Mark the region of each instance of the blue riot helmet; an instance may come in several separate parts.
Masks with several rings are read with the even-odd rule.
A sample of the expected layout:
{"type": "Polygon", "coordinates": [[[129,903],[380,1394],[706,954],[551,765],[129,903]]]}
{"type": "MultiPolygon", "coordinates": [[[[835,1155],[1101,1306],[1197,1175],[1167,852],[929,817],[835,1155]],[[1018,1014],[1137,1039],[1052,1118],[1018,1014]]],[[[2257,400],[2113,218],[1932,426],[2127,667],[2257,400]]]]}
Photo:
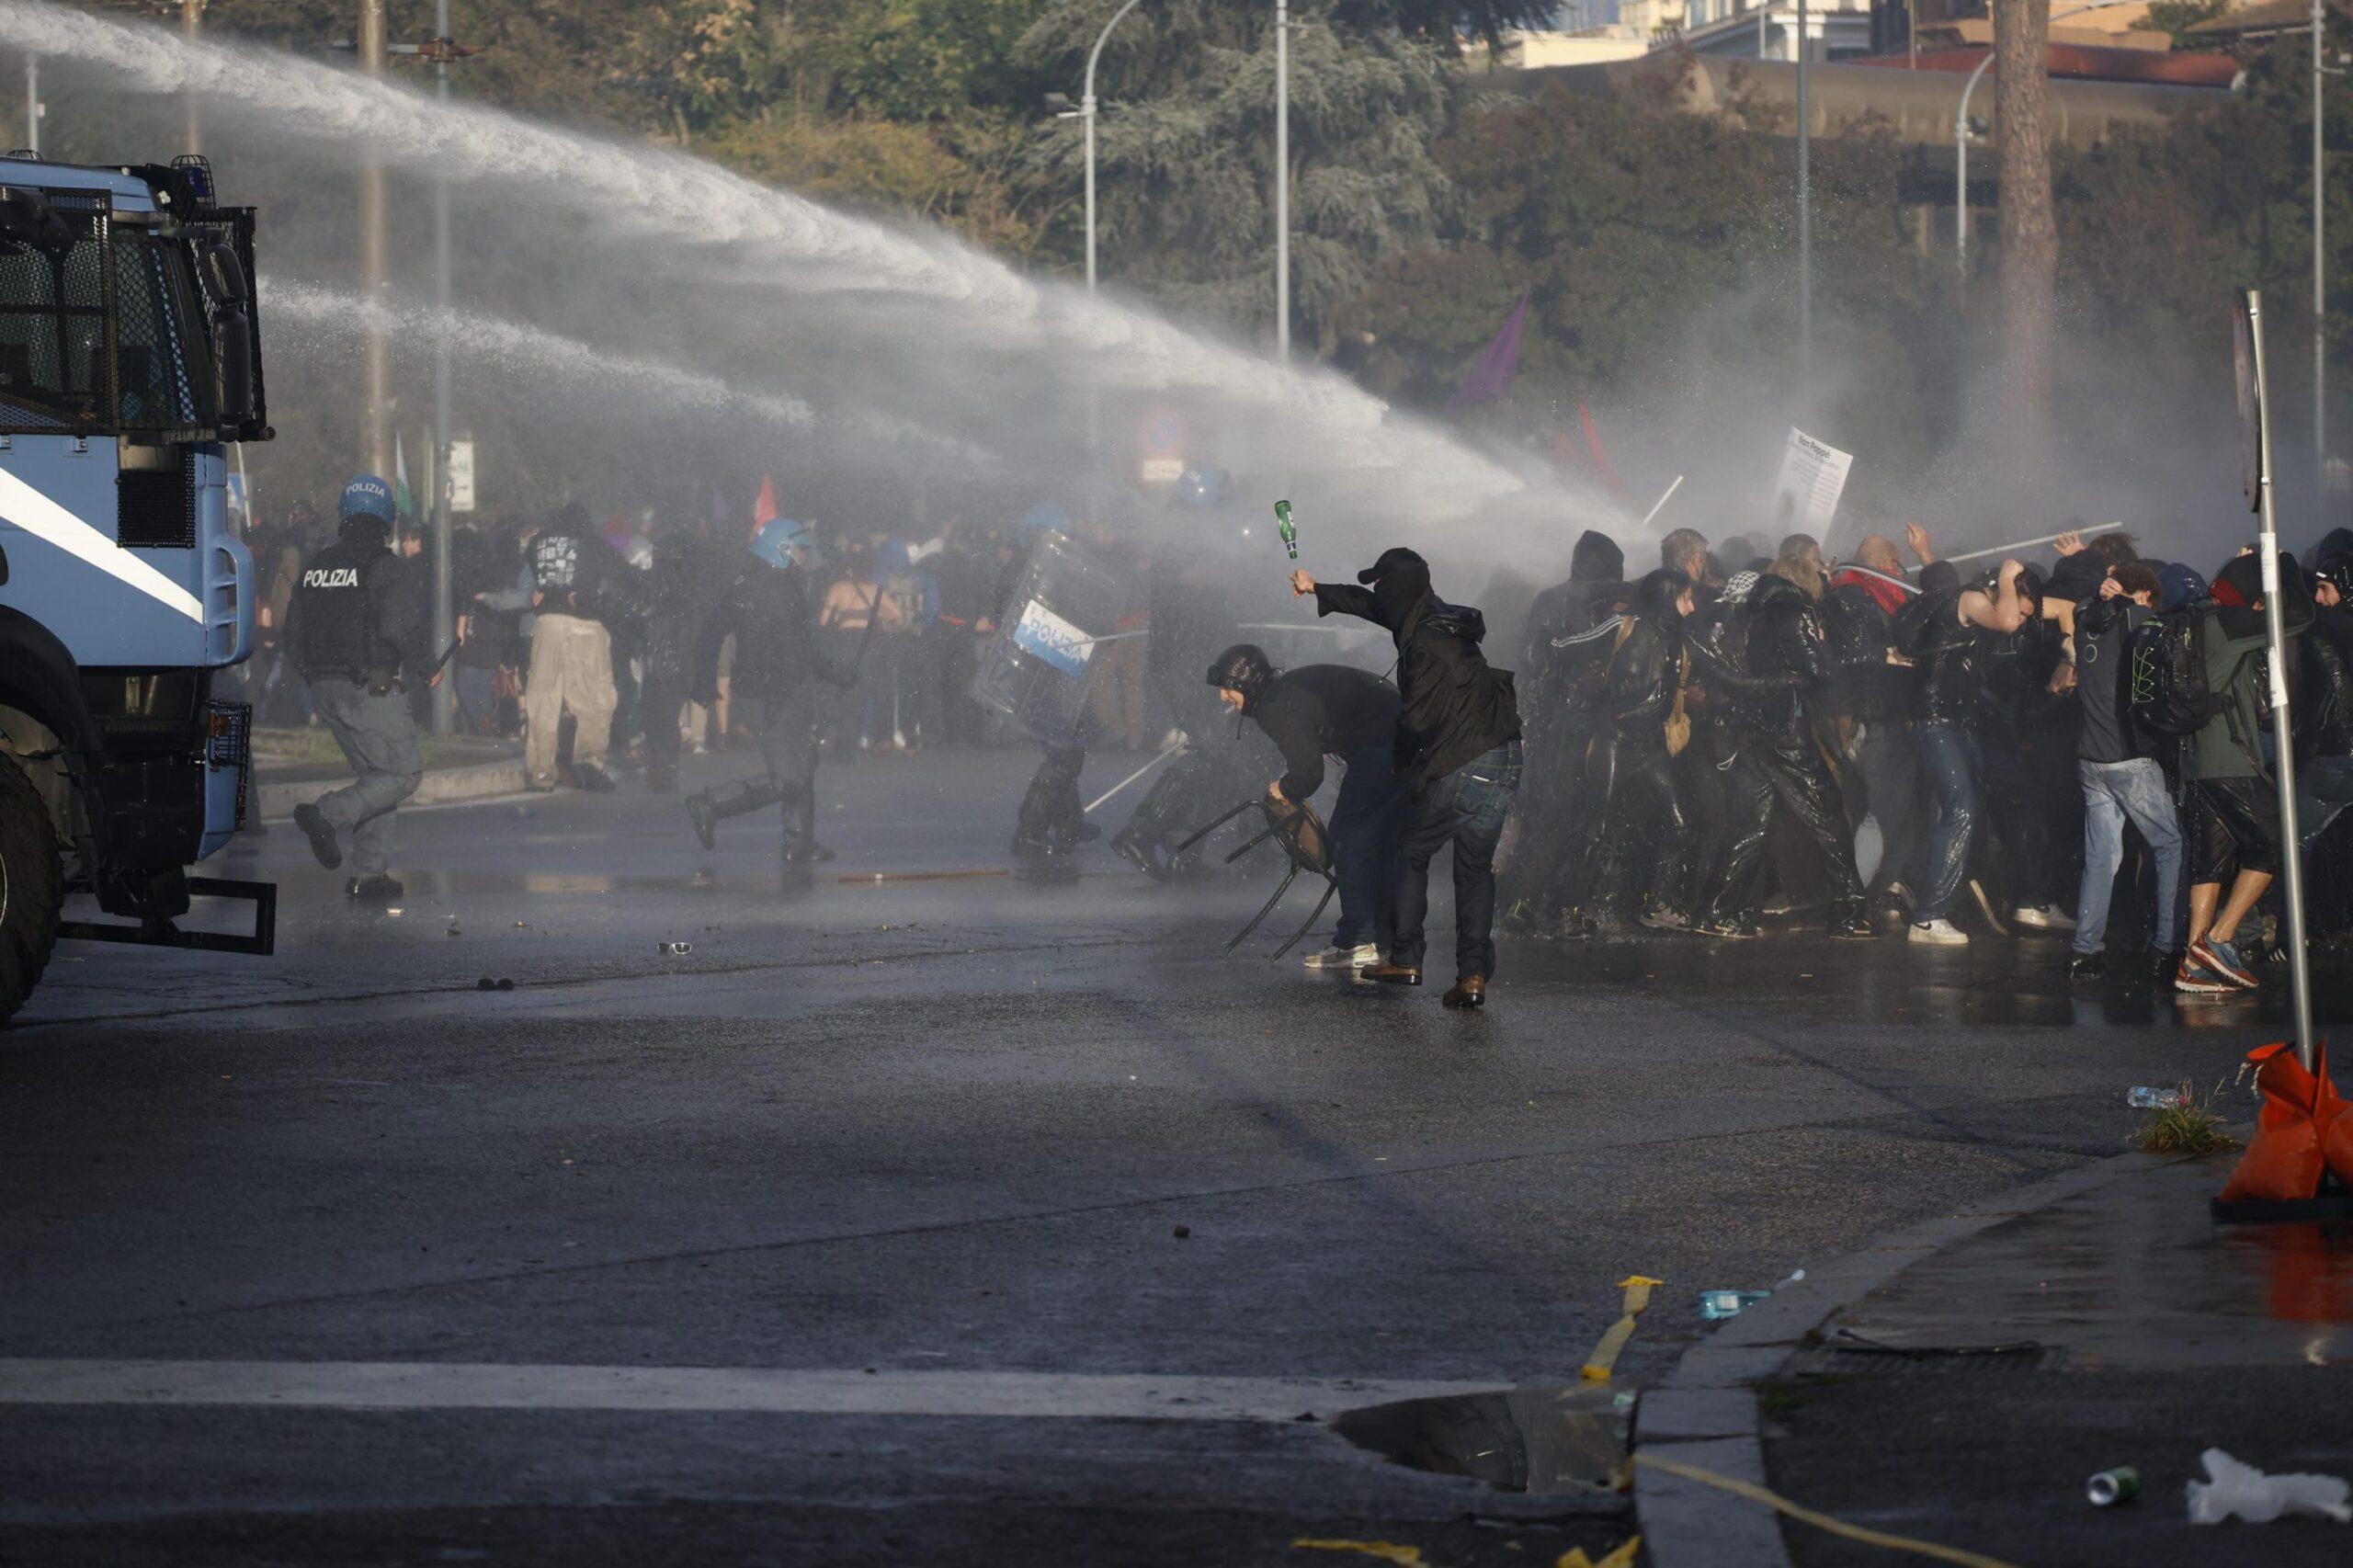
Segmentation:
{"type": "Polygon", "coordinates": [[[750,548],[754,553],[772,566],[781,569],[794,564],[794,554],[810,551],[813,542],[808,525],[789,519],[776,517],[762,525],[753,538],[750,548]]]}
{"type": "Polygon", "coordinates": [[[338,517],[345,519],[359,517],[372,517],[387,525],[395,521],[396,506],[391,486],[381,477],[371,474],[360,474],[350,479],[341,492],[338,517]]]}
{"type": "Polygon", "coordinates": [[[380,543],[389,543],[397,511],[392,487],[381,478],[372,474],[361,474],[349,479],[340,494],[338,511],[338,533],[347,539],[369,538],[380,543]]]}

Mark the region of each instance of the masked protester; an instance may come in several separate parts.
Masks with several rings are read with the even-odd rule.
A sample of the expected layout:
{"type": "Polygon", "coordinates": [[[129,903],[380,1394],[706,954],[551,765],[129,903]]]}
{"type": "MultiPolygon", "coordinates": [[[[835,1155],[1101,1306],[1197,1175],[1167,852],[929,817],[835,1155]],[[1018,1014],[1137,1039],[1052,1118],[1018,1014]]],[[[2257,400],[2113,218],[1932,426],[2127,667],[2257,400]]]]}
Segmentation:
{"type": "Polygon", "coordinates": [[[1631,591],[1624,580],[1624,552],[1608,537],[1590,529],[1577,540],[1567,581],[1539,594],[1530,610],[1524,667],[1534,674],[1524,711],[1528,764],[1524,798],[1516,812],[1497,874],[1507,928],[1528,932],[1544,928],[1561,915],[1555,892],[1581,845],[1582,801],[1578,788],[1584,755],[1600,717],[1616,616],[1624,609],[1631,591]]]}
{"type": "Polygon", "coordinates": [[[1480,650],[1485,622],[1477,609],[1449,605],[1434,595],[1427,562],[1410,549],[1392,548],[1358,574],[1358,585],[1318,585],[1304,570],[1293,574],[1294,593],[1315,597],[1319,615],[1346,612],[1388,629],[1396,648],[1401,710],[1393,756],[1401,782],[1410,796],[1397,887],[1396,936],[1387,961],[1358,971],[1372,981],[1408,985],[1421,984],[1429,863],[1438,849],[1452,845],[1457,929],[1457,981],[1443,999],[1449,1007],[1483,1006],[1496,959],[1491,933],[1495,909],[1494,856],[1524,768],[1512,674],[1489,667],[1480,650]]]}
{"type": "Polygon", "coordinates": [[[347,895],[381,903],[401,896],[404,888],[388,873],[395,810],[417,788],[424,771],[417,733],[404,690],[404,677],[438,686],[441,676],[423,639],[421,602],[408,571],[389,548],[395,512],[391,487],[378,476],[361,475],[347,483],[341,496],[339,537],[304,563],[290,597],[286,640],[309,687],[314,710],[335,737],[356,778],[353,784],[295,809],[293,818],[321,865],[333,870],[343,863],[339,835],[349,836],[356,873],[347,883],[347,895]]]}
{"type": "Polygon", "coordinates": [[[787,868],[805,881],[809,865],[832,858],[814,839],[814,776],[817,750],[814,680],[822,678],[846,689],[855,678],[820,655],[816,644],[816,612],[804,571],[795,563],[794,549],[807,532],[801,524],[774,518],[761,527],[751,546],[752,556],[728,585],[703,626],[696,653],[696,700],[715,703],[721,645],[733,635],[733,694],[736,719],[754,733],[766,767],[763,775],[688,797],[684,804],[692,828],[705,849],[715,849],[718,823],[778,803],[783,807],[787,868]]]}
{"type": "Polygon", "coordinates": [[[1310,970],[1352,970],[1378,965],[1393,946],[1396,864],[1406,799],[1395,778],[1394,755],[1400,704],[1397,690],[1366,670],[1323,664],[1286,672],[1274,669],[1262,648],[1240,643],[1225,650],[1209,669],[1208,681],[1227,706],[1257,723],[1281,754],[1287,771],[1268,787],[1269,798],[1279,807],[1307,805],[1323,783],[1326,756],[1340,757],[1346,768],[1326,833],[1334,860],[1341,912],[1332,945],[1303,960],[1310,970]]]}
{"type": "Polygon", "coordinates": [[[1784,723],[1800,678],[1784,671],[1755,676],[1748,670],[1749,603],[1761,579],[1756,571],[1735,572],[1713,604],[1699,607],[1683,621],[1683,644],[1688,659],[1688,681],[1697,697],[1689,757],[1713,796],[1692,864],[1687,904],[1691,930],[1716,938],[1750,939],[1763,935],[1749,901],[1755,878],[1749,872],[1761,850],[1746,837],[1756,832],[1754,780],[1756,766],[1749,754],[1770,744],[1784,723]]]}
{"type": "Polygon", "coordinates": [[[1689,718],[1683,696],[1685,659],[1679,626],[1695,603],[1692,581],[1681,573],[1663,568],[1647,574],[1634,588],[1630,610],[1616,631],[1607,680],[1603,725],[1586,750],[1580,788],[1586,802],[1579,850],[1561,895],[1569,912],[1568,934],[1589,934],[1601,921],[1597,896],[1613,854],[1623,849],[1656,857],[1665,871],[1652,881],[1643,917],[1652,924],[1682,924],[1672,906],[1686,888],[1692,835],[1683,811],[1670,758],[1688,744],[1689,718]]]}

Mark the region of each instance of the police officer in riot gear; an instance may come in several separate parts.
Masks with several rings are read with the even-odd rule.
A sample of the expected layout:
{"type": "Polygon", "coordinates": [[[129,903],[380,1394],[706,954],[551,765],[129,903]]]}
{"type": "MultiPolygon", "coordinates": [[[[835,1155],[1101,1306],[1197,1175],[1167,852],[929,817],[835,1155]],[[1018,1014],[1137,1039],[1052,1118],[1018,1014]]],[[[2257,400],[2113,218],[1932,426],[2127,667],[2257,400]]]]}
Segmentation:
{"type": "Polygon", "coordinates": [[[1346,768],[1326,833],[1334,859],[1341,911],[1332,947],[1308,954],[1303,962],[1311,970],[1351,971],[1382,961],[1394,937],[1395,885],[1405,800],[1392,763],[1401,702],[1396,689],[1367,670],[1324,664],[1279,672],[1260,647],[1245,642],[1226,649],[1209,668],[1208,680],[1224,704],[1256,722],[1282,755],[1287,771],[1267,787],[1276,805],[1305,806],[1323,783],[1326,756],[1340,757],[1346,768]]]}
{"type": "Polygon", "coordinates": [[[750,548],[756,560],[745,565],[706,621],[696,650],[696,700],[714,703],[721,646],[731,633],[736,640],[732,687],[734,714],[755,735],[766,766],[765,774],[690,796],[684,803],[690,824],[705,849],[715,849],[718,823],[778,803],[783,807],[788,870],[803,880],[812,862],[832,858],[815,840],[813,779],[817,758],[814,678],[824,678],[846,689],[855,684],[856,672],[837,670],[816,648],[816,610],[801,559],[808,552],[811,536],[804,524],[776,518],[761,526],[750,548]]]}
{"type": "Polygon", "coordinates": [[[333,734],[355,774],[354,783],[294,810],[293,818],[321,865],[331,869],[343,864],[342,838],[348,837],[355,874],[346,884],[348,897],[387,903],[404,890],[389,873],[394,811],[420,783],[423,767],[415,726],[404,688],[404,676],[438,686],[442,675],[424,643],[423,601],[405,566],[389,549],[396,512],[391,488],[381,477],[363,474],[351,480],[342,492],[338,538],[305,562],[291,597],[285,639],[309,687],[314,710],[333,734]]]}

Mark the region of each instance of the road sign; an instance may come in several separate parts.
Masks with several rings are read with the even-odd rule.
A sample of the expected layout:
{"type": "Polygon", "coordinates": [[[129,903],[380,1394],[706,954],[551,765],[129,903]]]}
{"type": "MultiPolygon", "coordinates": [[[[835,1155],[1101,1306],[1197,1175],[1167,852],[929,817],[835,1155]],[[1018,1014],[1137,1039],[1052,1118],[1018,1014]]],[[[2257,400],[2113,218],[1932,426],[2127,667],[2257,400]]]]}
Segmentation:
{"type": "Polygon", "coordinates": [[[450,506],[453,512],[471,513],[476,509],[475,471],[475,448],[473,440],[469,439],[454,439],[450,444],[449,463],[450,506]]]}

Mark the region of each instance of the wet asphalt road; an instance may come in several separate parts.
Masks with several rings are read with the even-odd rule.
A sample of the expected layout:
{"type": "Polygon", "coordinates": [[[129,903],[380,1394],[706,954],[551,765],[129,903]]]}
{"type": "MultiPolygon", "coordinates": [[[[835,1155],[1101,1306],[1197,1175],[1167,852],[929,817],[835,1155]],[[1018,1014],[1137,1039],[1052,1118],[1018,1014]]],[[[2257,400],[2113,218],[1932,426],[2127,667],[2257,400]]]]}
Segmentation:
{"type": "MultiPolygon", "coordinates": [[[[1668,1281],[1620,1365],[1636,1387],[1696,1340],[1701,1288],[1760,1287],[1893,1226],[2118,1150],[2128,1085],[2225,1075],[2246,1046],[2277,1035],[2253,1002],[2186,1007],[2065,985],[2063,941],[1984,942],[1961,954],[1790,936],[1725,949],[1673,937],[1608,946],[1511,947],[1484,1015],[1447,1014],[1435,991],[1373,991],[1219,949],[1270,887],[1271,868],[1193,890],[1154,887],[1097,849],[1075,887],[983,877],[875,883],[873,873],[995,871],[1029,760],[1016,754],[938,754],[827,771],[824,835],[841,858],[813,893],[784,894],[766,820],[729,824],[717,856],[698,849],[674,803],[635,791],[439,808],[404,818],[399,915],[352,912],[287,827],[229,853],[218,871],[282,882],[280,952],[271,960],[72,948],[0,1046],[0,1355],[31,1380],[0,1403],[0,1562],[1287,1562],[1300,1535],[1421,1542],[1434,1562],[1534,1562],[1631,1533],[1614,1498],[1517,1498],[1390,1464],[1274,1407],[1298,1384],[1299,1416],[1347,1407],[1348,1382],[1571,1382],[1634,1273],[1668,1281]],[[531,1369],[513,1406],[273,1407],[235,1392],[246,1364],[475,1364],[531,1369]],[[870,1377],[892,1410],[621,1409],[572,1383],[698,1367],[870,1377]],[[43,1402],[58,1362],[198,1362],[232,1389],[225,1404],[43,1402]],[[1244,1380],[1268,1408],[1235,1420],[1089,1412],[1086,1377],[1163,1380],[1181,1405],[1194,1379],[1244,1380]],[[936,1373],[1018,1373],[972,1406],[943,1410],[936,1373]]],[[[1099,757],[1090,795],[1134,760],[1099,757]]]]}

